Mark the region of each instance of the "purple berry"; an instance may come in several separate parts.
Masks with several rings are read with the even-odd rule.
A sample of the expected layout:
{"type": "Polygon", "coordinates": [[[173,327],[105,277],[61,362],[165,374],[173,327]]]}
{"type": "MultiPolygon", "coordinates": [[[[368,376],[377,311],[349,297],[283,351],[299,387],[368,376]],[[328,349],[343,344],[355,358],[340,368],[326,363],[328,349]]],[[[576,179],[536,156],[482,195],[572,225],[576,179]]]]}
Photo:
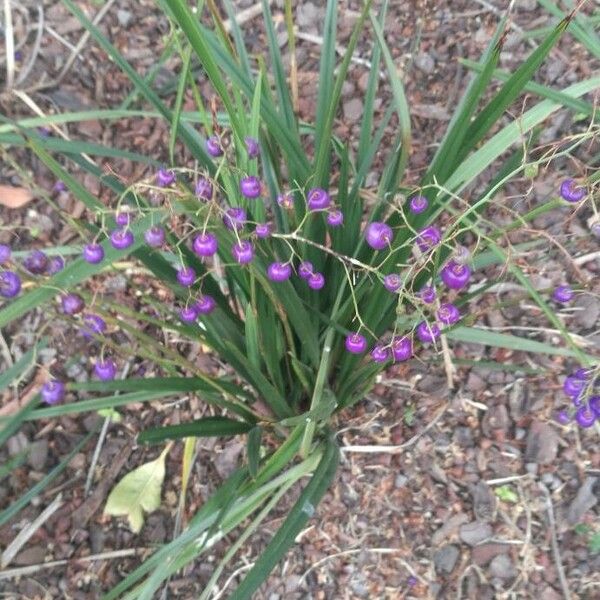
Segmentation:
{"type": "Polygon", "coordinates": [[[371,357],[374,362],[381,363],[387,362],[389,359],[391,354],[389,348],[379,344],[374,346],[371,352],[371,357]]]}
{"type": "Polygon", "coordinates": [[[441,271],[441,279],[448,288],[457,290],[465,287],[468,283],[470,279],[471,273],[470,269],[467,265],[458,263],[451,259],[443,268],[441,271]]]}
{"type": "Polygon", "coordinates": [[[569,413],[565,410],[559,410],[555,415],[555,421],[560,424],[563,425],[567,425],[570,421],[571,419],[569,413]]]}
{"type": "Polygon", "coordinates": [[[134,242],[134,238],[133,233],[129,230],[121,229],[117,229],[112,232],[110,236],[110,240],[111,244],[115,249],[120,250],[124,250],[130,247],[134,242]]]}
{"type": "Polygon", "coordinates": [[[101,359],[97,360],[94,367],[94,371],[97,377],[102,381],[109,381],[114,379],[116,375],[117,370],[117,366],[113,359],[108,358],[103,361],[101,359]]]}
{"type": "Polygon", "coordinates": [[[460,313],[457,307],[450,303],[442,304],[437,312],[437,317],[442,324],[451,326],[460,320],[460,313]]]}
{"type": "Polygon", "coordinates": [[[235,260],[240,264],[245,264],[249,263],[253,260],[254,256],[254,249],[252,245],[249,241],[243,240],[238,243],[234,244],[232,248],[232,254],[235,260]]]}
{"type": "Polygon", "coordinates": [[[46,271],[48,264],[48,257],[43,251],[39,250],[33,250],[24,260],[23,265],[26,270],[33,274],[42,274],[46,271]]]}
{"type": "Polygon", "coordinates": [[[127,208],[119,211],[115,216],[115,221],[118,226],[124,227],[130,224],[132,220],[132,215],[127,208]]]}
{"type": "Polygon", "coordinates": [[[92,243],[84,246],[82,255],[85,261],[91,264],[99,264],[103,259],[105,254],[102,244],[92,243]]]}
{"type": "Polygon", "coordinates": [[[254,199],[258,198],[261,194],[262,189],[262,185],[260,181],[257,177],[253,176],[248,176],[240,179],[240,190],[243,196],[250,199],[254,199]]]}
{"type": "Polygon", "coordinates": [[[584,393],[587,383],[585,379],[576,375],[577,374],[573,374],[566,377],[563,384],[563,390],[565,394],[575,400],[579,398],[584,393]]]}
{"type": "Polygon", "coordinates": [[[321,188],[313,188],[308,192],[307,197],[307,205],[309,210],[314,211],[327,209],[329,206],[331,201],[330,196],[327,191],[321,188]]]}
{"type": "Polygon", "coordinates": [[[384,280],[384,286],[389,292],[394,293],[400,289],[402,285],[402,280],[400,275],[395,273],[385,275],[384,280]]]}
{"type": "Polygon", "coordinates": [[[243,208],[239,207],[232,207],[227,210],[223,218],[224,225],[230,230],[238,230],[242,228],[245,224],[247,220],[247,213],[243,208]]]}
{"type": "Polygon", "coordinates": [[[290,278],[292,271],[291,267],[289,263],[276,262],[269,264],[267,271],[267,275],[269,279],[275,282],[282,282],[290,278]]]}
{"type": "Polygon", "coordinates": [[[213,186],[210,180],[204,177],[200,177],[197,182],[195,186],[195,193],[196,197],[202,200],[206,201],[210,201],[213,196],[213,186]]]}
{"type": "Polygon", "coordinates": [[[258,157],[260,153],[260,149],[258,141],[254,138],[250,137],[245,137],[245,144],[247,152],[249,158],[253,159],[258,157]]]}
{"type": "Polygon", "coordinates": [[[422,252],[426,252],[432,249],[440,243],[441,239],[441,233],[438,227],[432,226],[428,226],[419,231],[416,239],[417,245],[422,252]]]}
{"type": "Polygon", "coordinates": [[[592,426],[596,420],[597,416],[594,411],[587,406],[582,406],[576,411],[575,415],[575,419],[578,425],[583,428],[588,428],[592,426]]]}
{"type": "Polygon", "coordinates": [[[161,247],[164,244],[166,235],[165,231],[162,227],[158,226],[153,226],[147,230],[144,234],[144,238],[146,242],[150,247],[157,248],[161,247]]]}
{"type": "Polygon", "coordinates": [[[367,342],[366,338],[362,335],[358,333],[351,333],[346,337],[345,342],[345,347],[348,352],[355,354],[361,354],[366,350],[367,346],[367,342]]]}
{"type": "Polygon", "coordinates": [[[196,272],[192,267],[188,266],[182,266],[177,272],[176,278],[180,285],[187,287],[192,286],[196,279],[196,272]]]}
{"type": "Polygon", "coordinates": [[[391,245],[393,238],[393,231],[387,224],[380,222],[373,222],[368,224],[365,231],[365,237],[368,245],[375,250],[382,250],[391,245]]]}
{"type": "Polygon", "coordinates": [[[391,345],[391,350],[394,361],[401,362],[405,361],[411,358],[413,354],[412,340],[406,336],[401,338],[393,338],[391,345]]]}
{"type": "Polygon", "coordinates": [[[7,298],[15,297],[21,291],[21,280],[17,273],[10,271],[0,272],[0,296],[7,298]]]}
{"type": "Polygon", "coordinates": [[[436,294],[435,289],[431,286],[425,286],[419,291],[418,295],[422,302],[426,304],[432,304],[436,298],[436,294]]]}
{"type": "Polygon", "coordinates": [[[74,293],[68,293],[61,298],[61,303],[63,312],[68,315],[72,315],[76,314],[80,312],[84,309],[85,305],[83,298],[79,295],[74,293]]]}
{"type": "Polygon", "coordinates": [[[65,386],[63,382],[55,379],[52,379],[43,385],[40,392],[42,400],[46,403],[51,405],[59,403],[64,399],[65,393],[65,386]]]}
{"type": "Polygon", "coordinates": [[[54,275],[59,272],[63,270],[65,266],[65,262],[63,258],[59,256],[55,256],[49,259],[49,263],[47,269],[47,275],[54,275]]]}
{"type": "Polygon", "coordinates": [[[334,210],[329,212],[326,219],[329,226],[334,227],[341,227],[343,224],[344,216],[341,210],[334,210]]]}
{"type": "Polygon", "coordinates": [[[93,314],[86,314],[83,318],[83,325],[80,330],[85,339],[92,339],[93,335],[101,335],[105,332],[107,327],[106,323],[103,318],[97,315],[93,314]]]}
{"type": "Polygon", "coordinates": [[[419,214],[424,212],[428,207],[428,199],[424,196],[418,195],[411,198],[409,202],[409,206],[410,210],[413,214],[419,214]]]}
{"type": "Polygon", "coordinates": [[[255,232],[256,236],[260,239],[264,239],[268,238],[271,234],[271,225],[268,223],[260,223],[256,225],[255,232]]]}
{"type": "Polygon", "coordinates": [[[589,408],[596,414],[597,418],[600,418],[600,396],[596,395],[589,398],[588,403],[589,408]]]}
{"type": "Polygon", "coordinates": [[[416,331],[417,336],[421,342],[426,343],[433,343],[440,335],[440,331],[439,327],[436,323],[430,324],[424,321],[417,326],[416,331]]]}
{"type": "Polygon", "coordinates": [[[217,253],[218,245],[217,237],[210,233],[201,233],[194,238],[192,246],[194,252],[200,257],[210,257],[217,253]]]}
{"type": "Polygon", "coordinates": [[[0,265],[6,263],[10,260],[12,252],[10,246],[9,246],[5,244],[0,244],[0,265]]]}
{"type": "Polygon", "coordinates": [[[54,185],[53,187],[53,191],[60,193],[67,191],[67,187],[63,181],[61,180],[57,180],[54,185]]]}
{"type": "Polygon", "coordinates": [[[192,305],[181,308],[179,312],[179,317],[182,322],[186,323],[190,323],[195,321],[198,317],[198,310],[195,305],[192,305]]]}
{"type": "Polygon", "coordinates": [[[160,168],[156,174],[156,183],[158,187],[167,187],[171,185],[175,182],[176,178],[175,173],[171,170],[160,168]]]}
{"type": "Polygon", "coordinates": [[[308,285],[311,289],[315,290],[319,290],[323,288],[325,284],[325,278],[323,274],[318,272],[315,272],[310,275],[307,280],[308,285]]]}
{"type": "Polygon", "coordinates": [[[205,294],[200,298],[196,301],[195,306],[198,314],[209,314],[215,309],[216,305],[216,301],[211,295],[205,294]]]}
{"type": "Polygon", "coordinates": [[[576,185],[574,179],[570,178],[565,180],[561,183],[560,190],[560,194],[563,199],[571,203],[575,203],[581,201],[586,195],[586,189],[583,187],[575,187],[576,185]]]}
{"type": "Polygon", "coordinates": [[[571,301],[574,297],[574,293],[571,287],[567,285],[563,285],[558,287],[553,291],[552,297],[556,302],[563,303],[567,303],[571,301]]]}
{"type": "Polygon", "coordinates": [[[314,268],[312,263],[308,261],[304,261],[299,264],[298,269],[298,275],[303,279],[308,280],[313,273],[314,268]]]}
{"type": "Polygon", "coordinates": [[[291,193],[287,193],[283,194],[278,194],[277,198],[277,202],[280,207],[287,210],[294,208],[294,201],[293,197],[291,193]]]}
{"type": "Polygon", "coordinates": [[[207,152],[210,156],[215,158],[223,155],[223,150],[219,138],[216,136],[210,136],[206,141],[205,145],[207,152]]]}

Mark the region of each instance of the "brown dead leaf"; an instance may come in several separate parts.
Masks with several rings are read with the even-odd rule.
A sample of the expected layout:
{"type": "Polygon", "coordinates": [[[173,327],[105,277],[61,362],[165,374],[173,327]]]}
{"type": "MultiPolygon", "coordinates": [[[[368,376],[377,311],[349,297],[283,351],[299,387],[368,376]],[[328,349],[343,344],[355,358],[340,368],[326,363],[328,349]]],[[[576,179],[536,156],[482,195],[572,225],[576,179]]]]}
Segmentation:
{"type": "Polygon", "coordinates": [[[33,198],[31,191],[24,188],[10,186],[4,185],[0,185],[0,204],[12,209],[20,208],[30,202],[33,198]]]}

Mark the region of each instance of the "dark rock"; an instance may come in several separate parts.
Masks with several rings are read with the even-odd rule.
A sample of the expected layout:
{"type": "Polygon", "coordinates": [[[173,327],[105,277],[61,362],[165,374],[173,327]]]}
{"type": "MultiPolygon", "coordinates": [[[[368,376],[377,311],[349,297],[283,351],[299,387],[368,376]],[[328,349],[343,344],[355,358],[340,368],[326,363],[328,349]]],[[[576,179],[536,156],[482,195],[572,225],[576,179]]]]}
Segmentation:
{"type": "Polygon", "coordinates": [[[35,471],[40,471],[44,468],[48,455],[48,440],[42,439],[33,442],[29,448],[28,463],[35,471]]]}
{"type": "Polygon", "coordinates": [[[14,558],[13,563],[16,566],[24,566],[35,565],[41,563],[43,563],[46,555],[46,550],[45,546],[37,545],[25,549],[22,551],[14,558]]]}
{"type": "Polygon", "coordinates": [[[453,571],[459,556],[459,550],[457,546],[449,544],[436,551],[433,555],[434,566],[437,572],[449,574],[453,571]]]}
{"type": "Polygon", "coordinates": [[[517,573],[512,560],[508,554],[501,554],[494,557],[491,562],[489,568],[491,574],[495,577],[505,580],[513,579],[516,577],[517,573]]]}
{"type": "Polygon", "coordinates": [[[558,448],[558,436],[555,430],[548,424],[536,421],[531,424],[527,441],[527,445],[525,455],[525,461],[531,463],[546,464],[550,464],[556,459],[558,448]]]}
{"type": "Polygon", "coordinates": [[[468,448],[474,446],[473,433],[470,427],[455,427],[453,435],[453,441],[459,446],[464,448],[468,448]]]}
{"type": "Polygon", "coordinates": [[[574,322],[582,328],[585,329],[589,329],[597,325],[600,314],[600,301],[593,296],[585,294],[577,297],[574,303],[575,311],[574,318],[574,322]]]}
{"type": "Polygon", "coordinates": [[[489,542],[474,547],[472,551],[472,561],[479,566],[484,566],[490,562],[495,557],[502,554],[508,553],[509,549],[508,545],[491,542],[489,542]]]}
{"type": "Polygon", "coordinates": [[[459,535],[461,540],[470,546],[474,546],[491,537],[493,532],[491,527],[489,524],[482,521],[476,521],[462,525],[459,530],[459,535]]]}
{"type": "Polygon", "coordinates": [[[594,487],[598,480],[596,477],[587,477],[580,488],[576,496],[569,506],[566,515],[566,520],[571,526],[575,525],[581,521],[585,513],[598,503],[598,498],[594,491],[594,487]]]}
{"type": "Polygon", "coordinates": [[[343,109],[344,117],[347,121],[354,122],[359,121],[363,113],[363,109],[364,109],[362,100],[359,98],[354,98],[343,103],[343,109]]]}
{"type": "Polygon", "coordinates": [[[432,74],[435,68],[435,64],[434,60],[430,54],[422,52],[417,55],[415,59],[415,65],[418,69],[427,74],[432,74]]]}
{"type": "Polygon", "coordinates": [[[466,514],[462,513],[458,513],[447,519],[444,523],[432,536],[431,542],[433,546],[436,546],[455,533],[461,525],[468,522],[468,518],[466,514]]]}

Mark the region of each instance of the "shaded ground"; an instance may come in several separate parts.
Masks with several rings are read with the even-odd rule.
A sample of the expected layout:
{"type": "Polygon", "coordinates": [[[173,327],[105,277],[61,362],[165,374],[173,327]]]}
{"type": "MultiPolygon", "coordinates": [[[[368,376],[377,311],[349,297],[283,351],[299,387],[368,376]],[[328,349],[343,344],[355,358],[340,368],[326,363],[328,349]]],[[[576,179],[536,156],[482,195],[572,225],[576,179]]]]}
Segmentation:
{"type": "MultiPolygon", "coordinates": [[[[532,373],[493,370],[487,366],[460,366],[457,389],[449,393],[441,363],[418,361],[391,369],[366,400],[339,418],[339,442],[347,448],[335,484],[294,548],[257,598],[499,598],[518,597],[563,598],[565,585],[576,598],[597,598],[600,556],[589,549],[590,530],[597,531],[600,458],[598,434],[555,425],[550,417],[563,403],[559,379],[574,365],[558,357],[551,359],[463,344],[454,347],[455,359],[530,365],[532,373]],[[363,452],[351,448],[370,446],[394,446],[386,451],[363,452]]],[[[101,519],[103,502],[115,479],[156,455],[152,450],[133,448],[134,434],[166,413],[181,421],[201,415],[202,403],[195,398],[184,402],[158,402],[128,410],[124,424],[111,426],[99,457],[91,497],[84,501],[83,486],[89,469],[93,442],[76,455],[63,475],[0,533],[3,547],[61,493],[62,504],[6,569],[35,565],[30,574],[0,579],[0,589],[8,598],[95,598],[140,562],[139,556],[122,556],[120,552],[143,554],[171,537],[180,481],[181,449],[177,445],[169,456],[163,508],[150,516],[140,535],[134,536],[121,522],[101,519]],[[80,558],[106,552],[115,553],[92,563],[80,558]],[[48,560],[67,561],[51,569],[40,568],[48,560]]],[[[393,2],[385,31],[396,62],[403,74],[412,110],[415,143],[408,180],[417,181],[444,130],[469,74],[457,61],[458,57],[478,58],[493,33],[498,17],[487,2],[453,1],[451,10],[433,1],[393,2]]],[[[130,89],[125,77],[89,42],[59,85],[30,91],[30,96],[44,112],[116,106],[130,89]]],[[[27,466],[19,469],[0,490],[3,506],[34,484],[99,422],[95,416],[29,424],[8,443],[11,455],[28,444],[34,445],[27,466]]],[[[578,273],[560,251],[552,247],[527,256],[540,289],[571,279],[590,282],[590,292],[558,313],[571,331],[587,337],[592,353],[599,342],[598,256],[580,263],[578,273]]],[[[115,1],[99,25],[140,72],[149,68],[157,58],[157,44],[169,27],[150,2],[128,3],[115,1]]],[[[91,121],[62,130],[71,136],[166,157],[167,129],[158,122],[141,119],[107,124],[91,121]]],[[[44,72],[52,80],[70,56],[61,37],[76,45],[83,31],[60,3],[46,3],[46,32],[33,68],[21,89],[37,86],[44,72]]],[[[559,336],[544,327],[540,312],[525,299],[500,308],[497,300],[514,300],[519,292],[509,288],[469,308],[479,323],[501,331],[518,326],[537,339],[558,344],[559,336]]],[[[78,239],[49,206],[38,200],[21,211],[1,212],[3,222],[23,229],[17,244],[22,248],[68,243],[78,239]]],[[[188,497],[188,515],[192,515],[214,487],[239,461],[242,445],[236,440],[225,445],[202,442],[188,497]]],[[[538,81],[561,88],[598,70],[598,65],[567,35],[538,74],[538,81]]],[[[550,233],[576,257],[597,251],[598,245],[585,228],[589,212],[559,209],[534,225],[550,233]]],[[[530,49],[521,32],[553,23],[533,2],[520,1],[502,53],[501,67],[512,70],[530,49]]],[[[344,87],[343,111],[337,126],[338,135],[356,140],[368,68],[357,63],[344,87]]],[[[300,113],[310,119],[316,102],[319,45],[305,39],[299,43],[300,113]]],[[[532,205],[548,197],[560,179],[576,164],[556,163],[556,172],[541,174],[530,191],[527,182],[516,182],[505,202],[532,205]]],[[[169,585],[181,598],[193,598],[212,572],[212,561],[202,561],[169,585]]],[[[86,378],[84,346],[67,328],[58,354],[72,357],[64,368],[70,378],[86,378]]],[[[7,334],[14,358],[29,346],[43,316],[35,312],[7,334]]],[[[269,521],[233,566],[241,569],[251,563],[285,516],[283,512],[269,521]]],[[[317,3],[301,2],[295,18],[301,32],[318,37],[323,15],[317,3]]],[[[135,307],[135,291],[118,272],[103,280],[118,301],[135,307]]],[[[574,126],[571,117],[561,113],[549,122],[542,142],[552,142],[574,126]]],[[[340,25],[342,45],[356,17],[359,2],[346,2],[340,25]]],[[[84,209],[66,193],[53,195],[61,209],[78,219],[84,209]]],[[[251,49],[259,53],[264,41],[256,18],[245,25],[251,49]]],[[[54,182],[39,163],[26,159],[39,185],[50,190],[54,182]]],[[[12,115],[29,113],[21,101],[4,96],[1,110],[12,115]]],[[[141,175],[126,161],[110,161],[111,167],[127,180],[141,175]]],[[[20,184],[14,170],[7,163],[0,168],[2,182],[20,184]]],[[[173,59],[158,74],[166,84],[179,67],[173,59]]],[[[385,81],[378,97],[383,108],[391,97],[385,81]]],[[[109,196],[90,178],[83,181],[93,193],[109,196]]],[[[367,41],[359,43],[358,58],[369,57],[367,41]]],[[[275,14],[283,45],[286,38],[281,14],[275,14]]],[[[132,363],[130,372],[141,375],[148,365],[132,363]]],[[[50,352],[40,359],[48,365],[56,357],[50,352]]],[[[98,6],[88,4],[88,15],[96,14],[98,6]]],[[[23,4],[32,20],[36,11],[23,4]]],[[[378,183],[375,170],[368,183],[378,183]]],[[[240,9],[253,4],[239,0],[240,9]]],[[[0,243],[9,235],[0,230],[0,243]]]]}

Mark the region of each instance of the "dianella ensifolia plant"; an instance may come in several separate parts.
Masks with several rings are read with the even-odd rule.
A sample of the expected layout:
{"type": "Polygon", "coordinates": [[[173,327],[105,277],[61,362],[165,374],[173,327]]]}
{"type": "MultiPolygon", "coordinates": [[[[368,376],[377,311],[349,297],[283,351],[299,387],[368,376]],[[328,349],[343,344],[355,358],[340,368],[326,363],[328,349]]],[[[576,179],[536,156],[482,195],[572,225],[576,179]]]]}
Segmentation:
{"type": "MultiPolygon", "coordinates": [[[[172,27],[163,58],[179,53],[182,67],[170,96],[153,86],[155,68],[142,77],[71,0],[63,1],[108,55],[129,76],[134,90],[120,108],[13,121],[4,117],[0,132],[2,146],[27,146],[86,207],[89,220],[72,223],[81,235],[80,256],[60,264],[39,249],[20,262],[6,256],[1,281],[3,296],[11,298],[0,311],[0,327],[58,297],[58,313],[86,336],[94,350],[95,382],[69,383],[57,364],[38,396],[4,426],[12,433],[25,420],[108,409],[192,392],[213,409],[213,416],[176,425],[166,424],[139,433],[139,442],[159,442],[207,436],[247,435],[246,459],[170,543],[164,545],[104,597],[149,598],[172,575],[207,551],[215,542],[243,523],[245,528],[217,567],[201,598],[206,598],[237,550],[297,481],[310,477],[281,527],[230,597],[249,598],[289,548],[333,480],[339,457],[331,424],[336,413],[362,400],[386,365],[444,352],[451,380],[450,342],[457,340],[575,357],[588,376],[594,360],[578,347],[555,314],[552,302],[570,301],[561,292],[553,299],[535,290],[515,260],[520,247],[507,248],[507,234],[561,204],[593,201],[594,176],[574,172],[562,194],[496,228],[485,217],[486,208],[514,177],[531,177],[596,133],[595,111],[583,97],[600,86],[599,76],[558,91],[530,81],[574,16],[563,17],[512,75],[496,70],[508,20],[502,19],[481,60],[472,64],[473,74],[431,162],[418,185],[406,185],[413,133],[407,99],[385,37],[387,2],[376,13],[366,1],[341,59],[336,56],[337,1],[326,5],[315,121],[300,122],[295,107],[298,92],[295,59],[285,70],[268,1],[262,2],[269,57],[249,56],[230,1],[223,2],[223,15],[212,2],[191,7],[183,0],[158,1],[172,27]],[[566,342],[560,347],[476,328],[467,313],[467,302],[486,292],[489,282],[468,291],[473,272],[496,263],[503,276],[519,282],[566,342]],[[166,119],[170,127],[169,160],[162,164],[134,152],[57,138],[40,129],[91,118],[111,120],[138,116],[166,119]],[[360,36],[372,36],[371,68],[356,151],[333,134],[342,88],[360,36]],[[136,312],[116,303],[108,294],[86,292],[85,282],[128,256],[142,266],[169,300],[142,295],[136,312]],[[588,129],[551,153],[537,152],[534,143],[545,119],[564,106],[590,123],[588,129]],[[168,338],[201,343],[229,368],[225,376],[204,372],[163,340],[168,338]],[[128,159],[148,166],[144,179],[126,182],[112,169],[101,168],[93,157],[128,159]],[[118,365],[135,354],[154,364],[161,376],[117,379],[118,365]],[[97,177],[113,194],[114,202],[107,206],[89,192],[72,173],[74,169],[97,177]],[[381,90],[380,70],[384,69],[393,96],[381,119],[375,120],[375,99],[381,90]],[[506,119],[506,111],[525,92],[538,96],[538,101],[515,121],[506,119]],[[365,190],[365,181],[380,153],[386,155],[375,192],[365,190]],[[198,76],[210,80],[215,96],[203,97],[196,83],[198,76]],[[382,148],[383,134],[394,124],[394,142],[382,148]],[[124,330],[133,345],[117,343],[112,334],[124,330]],[[195,100],[195,112],[182,111],[187,94],[195,100]],[[203,25],[207,13],[215,27],[203,25]],[[158,329],[166,338],[146,333],[158,329]],[[102,391],[100,398],[82,395],[102,391]]],[[[291,56],[295,48],[292,2],[285,2],[291,56]]]]}

